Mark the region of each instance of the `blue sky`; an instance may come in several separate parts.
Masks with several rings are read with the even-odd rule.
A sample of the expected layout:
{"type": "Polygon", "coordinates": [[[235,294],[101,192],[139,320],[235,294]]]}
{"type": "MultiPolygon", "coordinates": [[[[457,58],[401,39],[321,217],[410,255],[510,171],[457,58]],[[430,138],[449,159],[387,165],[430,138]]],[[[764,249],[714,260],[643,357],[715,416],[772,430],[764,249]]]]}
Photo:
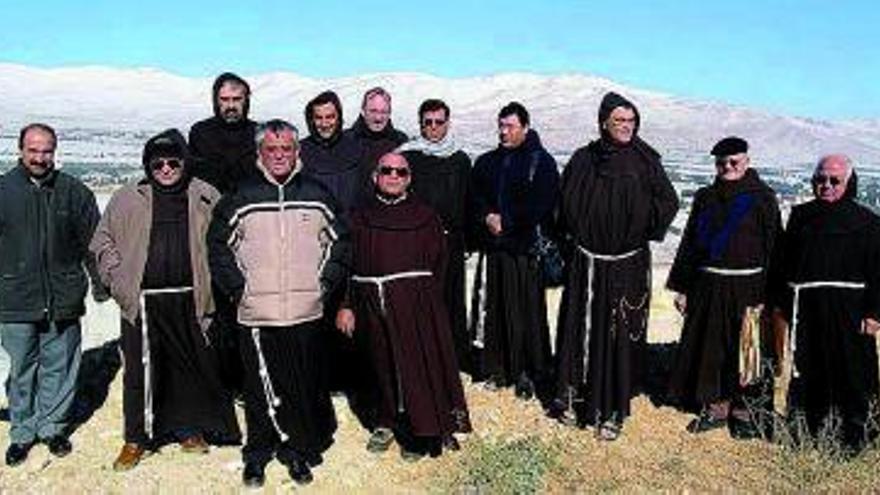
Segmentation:
{"type": "Polygon", "coordinates": [[[228,1],[200,2],[148,0],[142,2],[46,0],[35,2],[16,0],[4,3],[0,45],[0,61],[47,67],[93,64],[120,67],[156,67],[183,75],[208,76],[230,69],[246,74],[283,70],[318,78],[388,71],[415,71],[450,77],[484,75],[502,72],[581,73],[603,76],[625,84],[682,95],[760,107],[788,114],[823,118],[880,117],[880,9],[874,1],[673,0],[585,1],[459,1],[411,2],[326,0],[315,2],[265,0],[261,2],[228,1]]]}

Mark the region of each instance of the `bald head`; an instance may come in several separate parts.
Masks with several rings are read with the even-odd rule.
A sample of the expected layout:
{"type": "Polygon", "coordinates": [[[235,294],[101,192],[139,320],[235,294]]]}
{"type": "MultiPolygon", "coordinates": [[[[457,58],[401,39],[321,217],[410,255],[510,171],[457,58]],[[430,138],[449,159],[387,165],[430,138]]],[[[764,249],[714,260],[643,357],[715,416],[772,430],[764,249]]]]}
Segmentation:
{"type": "Polygon", "coordinates": [[[398,197],[405,194],[411,181],[409,164],[403,155],[395,152],[390,152],[381,156],[373,175],[375,184],[380,193],[387,196],[394,197],[398,197]]]}
{"type": "Polygon", "coordinates": [[[834,202],[838,201],[844,197],[853,170],[851,160],[846,155],[840,154],[831,154],[821,158],[817,164],[812,181],[815,197],[821,201],[830,202],[834,202]]]}
{"type": "Polygon", "coordinates": [[[409,166],[408,162],[405,157],[401,154],[396,152],[388,152],[383,155],[379,158],[377,166],[380,167],[383,165],[388,165],[398,167],[403,166],[407,167],[409,166]]]}

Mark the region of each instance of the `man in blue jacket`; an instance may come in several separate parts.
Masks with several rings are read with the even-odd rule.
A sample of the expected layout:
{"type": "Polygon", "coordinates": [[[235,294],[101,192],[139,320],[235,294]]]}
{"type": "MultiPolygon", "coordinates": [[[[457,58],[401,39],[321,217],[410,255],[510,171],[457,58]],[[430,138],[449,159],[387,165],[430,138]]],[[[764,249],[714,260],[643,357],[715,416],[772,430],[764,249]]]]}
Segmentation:
{"type": "MultiPolygon", "coordinates": [[[[38,441],[46,444],[52,454],[60,457],[69,454],[73,447],[67,438],[68,414],[74,399],[76,379],[80,363],[81,332],[79,319],[85,312],[84,300],[88,285],[84,264],[89,261],[91,275],[95,274],[93,261],[88,254],[87,246],[99,219],[99,211],[93,193],[80,181],[54,168],[54,154],[57,142],[55,131],[46,124],[29,124],[22,129],[19,138],[20,157],[17,166],[0,177],[0,335],[3,347],[10,356],[8,391],[10,418],[10,444],[6,452],[6,465],[15,466],[26,460],[30,448],[38,441]]],[[[104,288],[96,286],[96,298],[106,298],[104,288]]]]}

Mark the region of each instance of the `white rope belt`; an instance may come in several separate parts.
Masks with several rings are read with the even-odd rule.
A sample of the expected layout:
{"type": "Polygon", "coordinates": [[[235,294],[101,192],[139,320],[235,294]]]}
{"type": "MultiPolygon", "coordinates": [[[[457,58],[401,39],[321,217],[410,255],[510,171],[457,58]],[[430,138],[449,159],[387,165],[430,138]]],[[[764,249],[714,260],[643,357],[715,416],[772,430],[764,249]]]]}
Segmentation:
{"type": "MultiPolygon", "coordinates": [[[[432,272],[428,271],[406,271],[380,276],[352,276],[352,280],[359,283],[376,284],[380,307],[383,317],[386,313],[385,294],[385,284],[392,281],[433,276],[432,272]]],[[[405,411],[402,386],[398,363],[398,357],[394,355],[393,359],[395,368],[397,396],[397,409],[401,414],[405,411]]],[[[392,344],[392,355],[394,354],[392,344]]]]}
{"type": "Polygon", "coordinates": [[[811,281],[813,282],[791,283],[787,284],[794,290],[792,309],[792,320],[790,332],[789,347],[791,353],[793,366],[792,373],[794,377],[800,376],[794,360],[797,344],[797,335],[800,291],[804,289],[825,288],[831,288],[855,290],[865,290],[866,284],[862,282],[836,281],[811,281]]]}
{"type": "Polygon", "coordinates": [[[476,348],[483,349],[485,345],[485,325],[486,313],[487,271],[488,259],[484,255],[479,261],[480,273],[477,275],[481,281],[479,289],[478,302],[478,317],[475,326],[476,326],[473,344],[476,348]]]}
{"type": "Polygon", "coordinates": [[[144,376],[144,415],[145,431],[148,438],[152,438],[154,417],[153,410],[152,372],[151,355],[149,341],[149,335],[146,311],[146,296],[150,295],[173,294],[178,294],[192,292],[194,287],[189,286],[185,287],[177,287],[153,289],[143,289],[140,294],[140,305],[142,348],[141,357],[144,376]]]}
{"type": "Polygon", "coordinates": [[[620,254],[614,255],[595,253],[588,250],[578,244],[578,250],[587,257],[588,265],[587,296],[585,310],[585,332],[583,346],[583,384],[587,381],[589,357],[589,346],[592,321],[592,310],[593,294],[594,268],[596,260],[607,262],[615,262],[631,258],[643,250],[639,248],[620,254]]]}
{"type": "Polygon", "coordinates": [[[352,280],[359,283],[369,283],[377,285],[377,289],[381,312],[384,316],[386,312],[385,297],[385,284],[389,282],[397,280],[424,277],[431,277],[433,274],[429,271],[406,271],[380,276],[360,276],[356,275],[352,276],[352,280]]]}
{"type": "Polygon", "coordinates": [[[272,424],[279,436],[281,441],[284,442],[288,440],[288,435],[282,431],[276,418],[277,414],[276,408],[281,406],[281,399],[275,394],[265,359],[262,350],[260,342],[260,328],[251,328],[251,334],[258,359],[259,374],[264,390],[264,394],[267,404],[267,411],[272,424]]]}
{"type": "Polygon", "coordinates": [[[737,269],[733,268],[724,268],[708,266],[704,266],[699,269],[704,272],[716,275],[737,277],[738,276],[749,276],[759,274],[764,271],[764,267],[740,268],[737,269]]]}

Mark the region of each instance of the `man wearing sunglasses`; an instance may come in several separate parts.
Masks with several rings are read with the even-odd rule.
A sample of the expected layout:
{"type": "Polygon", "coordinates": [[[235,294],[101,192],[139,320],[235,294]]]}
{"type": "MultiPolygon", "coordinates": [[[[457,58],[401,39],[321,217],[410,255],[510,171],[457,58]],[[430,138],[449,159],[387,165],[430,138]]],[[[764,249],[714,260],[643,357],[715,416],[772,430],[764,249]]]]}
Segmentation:
{"type": "Polygon", "coordinates": [[[241,437],[234,412],[232,398],[222,385],[214,332],[208,333],[215,313],[205,239],[212,211],[220,195],[214,187],[191,175],[187,146],[182,134],[174,128],[148,139],[143,152],[144,180],[118,190],[110,200],[89,247],[97,259],[100,277],[121,309],[121,349],[124,357],[123,386],[124,444],[112,467],[118,472],[135,468],[147,451],[169,441],[177,441],[185,453],[208,453],[208,442],[226,444],[239,441],[241,437]]]}
{"type": "Polygon", "coordinates": [[[735,438],[750,438],[760,433],[750,419],[750,411],[746,409],[746,396],[758,382],[756,373],[760,373],[760,339],[754,339],[758,329],[752,327],[764,307],[767,272],[774,243],[781,232],[780,213],[774,191],[761,180],[756,171],[749,166],[748,143],[739,137],[726,137],[710,150],[715,162],[716,176],[713,183],[697,190],[683,236],[666,285],[675,293],[675,305],[684,318],[679,354],[671,376],[670,394],[683,408],[698,411],[700,415],[686,427],[690,433],[700,433],[727,426],[735,438]]]}
{"type": "Polygon", "coordinates": [[[377,202],[373,206],[355,211],[352,216],[353,273],[347,297],[337,316],[337,326],[345,335],[353,336],[355,332],[367,338],[379,392],[378,422],[367,444],[368,451],[379,453],[387,451],[396,433],[404,459],[412,462],[427,454],[439,455],[443,448],[458,450],[458,444],[452,433],[469,432],[471,428],[457,366],[448,316],[443,299],[443,278],[446,273],[446,244],[441,221],[429,206],[408,192],[412,180],[409,164],[401,154],[391,153],[382,156],[373,177],[377,202]]]}
{"type": "Polygon", "coordinates": [[[857,177],[849,157],[836,154],[823,157],[817,164],[812,180],[814,199],[793,208],[775,262],[772,290],[775,320],[788,323],[788,351],[793,358],[791,384],[789,390],[789,410],[802,413],[812,434],[819,434],[831,422],[842,421],[839,428],[831,429],[850,454],[856,454],[869,444],[876,431],[869,426],[875,424],[870,415],[878,395],[878,369],[876,337],[880,330],[880,218],[857,201],[857,177]]]}
{"type": "Polygon", "coordinates": [[[94,195],[82,182],[55,168],[56,132],[47,124],[36,123],[25,126],[19,133],[19,163],[0,177],[0,317],[0,337],[11,362],[6,390],[9,402],[10,441],[5,458],[7,466],[18,465],[25,461],[32,446],[37,442],[43,442],[54,456],[61,457],[70,453],[73,447],[68,439],[69,413],[73,404],[81,355],[81,337],[80,318],[85,312],[84,300],[88,285],[85,266],[92,280],[93,294],[96,300],[106,299],[106,292],[98,281],[93,261],[86,248],[99,219],[99,212],[94,195]]]}
{"type": "Polygon", "coordinates": [[[457,143],[450,131],[450,109],[444,101],[437,99],[427,99],[419,106],[418,114],[421,136],[403,144],[398,150],[406,159],[412,171],[411,191],[427,204],[440,216],[447,244],[448,260],[444,291],[445,304],[449,312],[459,369],[471,373],[471,341],[467,333],[465,297],[465,239],[466,207],[468,195],[471,165],[470,159],[457,143]]]}

